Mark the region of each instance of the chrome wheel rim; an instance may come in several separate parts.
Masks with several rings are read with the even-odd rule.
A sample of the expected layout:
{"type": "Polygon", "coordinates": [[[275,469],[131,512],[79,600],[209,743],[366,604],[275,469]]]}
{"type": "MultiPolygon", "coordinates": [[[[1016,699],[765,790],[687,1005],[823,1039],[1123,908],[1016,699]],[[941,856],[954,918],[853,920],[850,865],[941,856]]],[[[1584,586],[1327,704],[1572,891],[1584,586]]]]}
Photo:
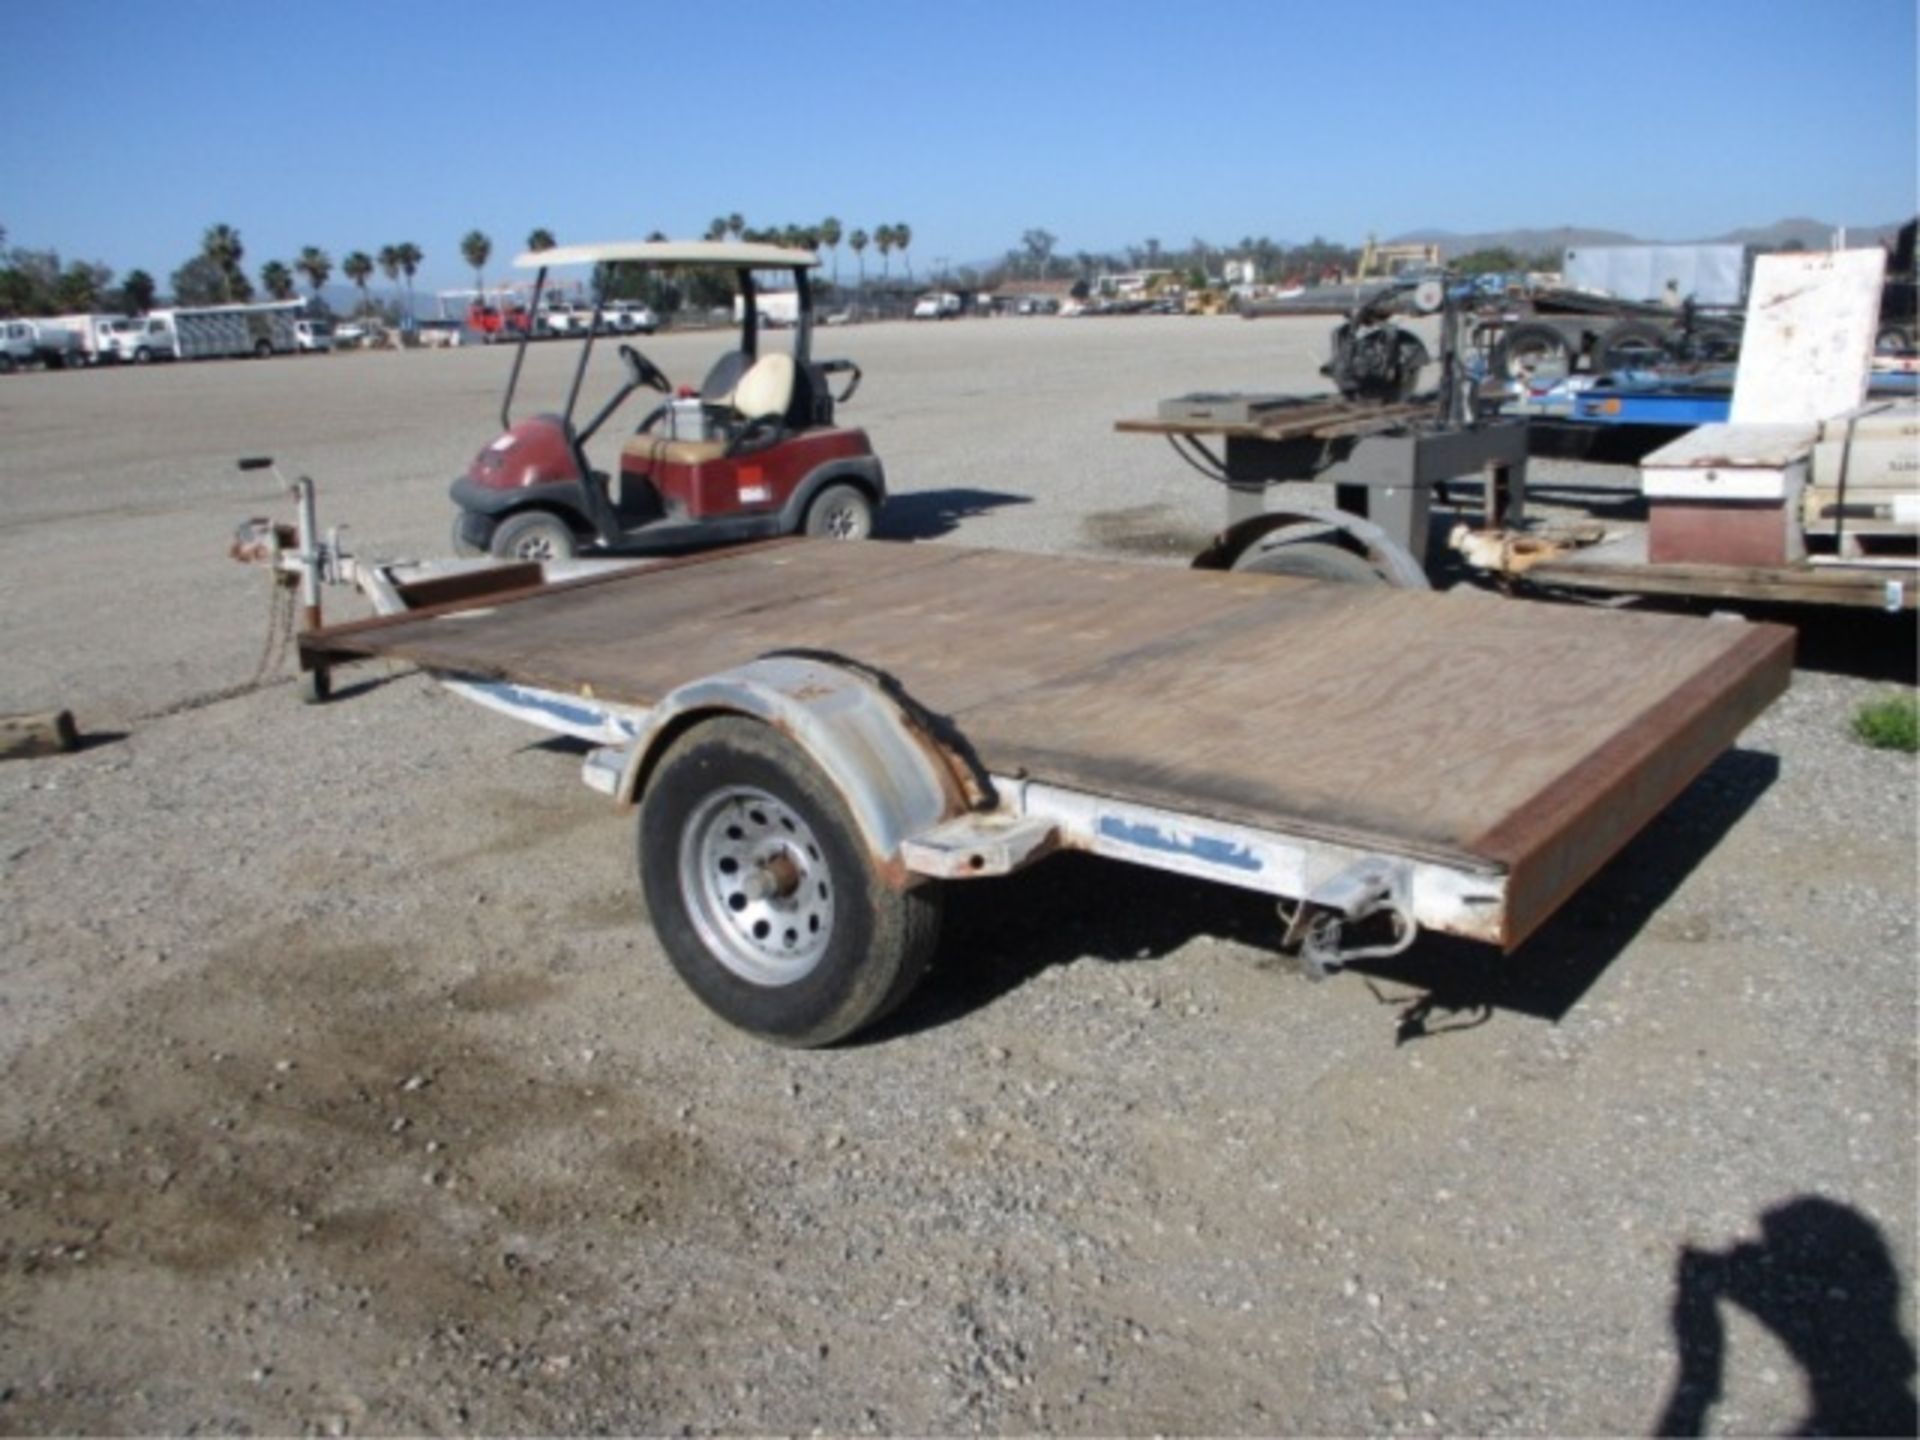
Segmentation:
{"type": "Polygon", "coordinates": [[[862,513],[859,506],[851,502],[839,502],[828,509],[823,516],[823,531],[829,538],[844,539],[863,539],[865,528],[862,513]]]}
{"type": "Polygon", "coordinates": [[[678,877],[691,919],[709,952],[732,973],[752,984],[773,987],[796,983],[817,968],[831,938],[836,897],[820,839],[797,811],[761,789],[731,785],[703,799],[682,831],[678,877]]]}

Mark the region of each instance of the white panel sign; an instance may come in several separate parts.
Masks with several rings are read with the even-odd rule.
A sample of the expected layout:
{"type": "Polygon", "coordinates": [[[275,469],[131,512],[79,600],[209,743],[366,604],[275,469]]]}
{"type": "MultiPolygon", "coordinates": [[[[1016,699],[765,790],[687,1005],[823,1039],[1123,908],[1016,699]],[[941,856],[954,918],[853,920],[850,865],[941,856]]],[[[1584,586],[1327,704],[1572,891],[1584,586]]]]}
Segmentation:
{"type": "Polygon", "coordinates": [[[1756,260],[1729,420],[1735,423],[1781,423],[1819,421],[1856,408],[1864,401],[1873,350],[1886,256],[1875,248],[1826,253],[1766,255],[1756,260]]]}

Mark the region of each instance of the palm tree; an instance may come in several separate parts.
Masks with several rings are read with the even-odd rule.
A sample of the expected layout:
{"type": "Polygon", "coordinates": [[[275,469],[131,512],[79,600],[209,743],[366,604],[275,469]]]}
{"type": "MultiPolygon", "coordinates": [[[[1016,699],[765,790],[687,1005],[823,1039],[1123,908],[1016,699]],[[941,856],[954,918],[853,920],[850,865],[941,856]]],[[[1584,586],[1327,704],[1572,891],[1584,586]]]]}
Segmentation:
{"type": "Polygon", "coordinates": [[[342,272],[361,291],[361,302],[358,313],[364,313],[371,304],[366,284],[374,269],[374,259],[362,251],[355,250],[349,253],[342,262],[342,272]]]}
{"type": "Polygon", "coordinates": [[[539,227],[530,232],[527,241],[527,247],[528,251],[536,252],[555,248],[557,242],[552,232],[544,227],[539,227]]]}
{"type": "Polygon", "coordinates": [[[726,229],[736,240],[740,239],[745,228],[745,220],[739,212],[731,212],[726,220],[726,229]]]}
{"type": "Polygon", "coordinates": [[[882,258],[883,264],[883,286],[888,278],[890,252],[894,247],[896,242],[893,227],[887,223],[876,228],[874,235],[874,243],[882,258]]]}
{"type": "Polygon", "coordinates": [[[320,291],[330,276],[334,264],[327,252],[315,246],[309,245],[303,247],[293,267],[302,274],[312,289],[314,301],[318,303],[320,291]]]}
{"type": "Polygon", "coordinates": [[[406,280],[407,304],[404,323],[410,328],[414,320],[414,309],[412,281],[423,258],[423,252],[413,242],[404,242],[395,247],[399,267],[406,280]]]}
{"type": "Polygon", "coordinates": [[[894,246],[903,254],[903,262],[906,266],[907,277],[910,285],[912,280],[910,260],[905,256],[913,236],[910,228],[906,223],[898,223],[893,228],[894,246]]]}
{"type": "Polygon", "coordinates": [[[837,269],[837,250],[843,238],[841,222],[835,217],[829,216],[820,223],[817,231],[819,242],[833,253],[833,267],[832,282],[836,289],[838,284],[837,269]]]}
{"type": "Polygon", "coordinates": [[[289,267],[279,260],[270,260],[261,267],[260,274],[262,286],[274,300],[283,301],[291,299],[294,293],[295,285],[293,274],[289,267]]]}
{"type": "Polygon", "coordinates": [[[869,242],[869,235],[864,229],[855,229],[847,238],[847,243],[855,254],[859,267],[859,289],[864,294],[864,251],[869,242]]]}
{"type": "Polygon", "coordinates": [[[723,240],[728,232],[728,223],[726,217],[716,217],[711,221],[704,238],[710,242],[717,242],[723,240]]]}
{"type": "Polygon", "coordinates": [[[489,236],[474,228],[463,237],[460,246],[462,255],[467,264],[475,270],[477,301],[484,302],[484,284],[483,271],[491,253],[492,243],[489,236]]]}
{"type": "Polygon", "coordinates": [[[377,255],[377,262],[382,272],[391,284],[397,285],[399,279],[400,267],[399,248],[395,245],[389,244],[381,248],[377,255]]]}
{"type": "Polygon", "coordinates": [[[154,278],[142,269],[136,269],[129,272],[122,283],[122,293],[128,308],[136,314],[143,314],[152,307],[157,287],[154,278]]]}
{"type": "Polygon", "coordinates": [[[220,273],[224,299],[229,303],[233,301],[234,277],[238,271],[244,252],[239,232],[229,224],[219,223],[209,227],[203,235],[202,254],[220,273]]]}

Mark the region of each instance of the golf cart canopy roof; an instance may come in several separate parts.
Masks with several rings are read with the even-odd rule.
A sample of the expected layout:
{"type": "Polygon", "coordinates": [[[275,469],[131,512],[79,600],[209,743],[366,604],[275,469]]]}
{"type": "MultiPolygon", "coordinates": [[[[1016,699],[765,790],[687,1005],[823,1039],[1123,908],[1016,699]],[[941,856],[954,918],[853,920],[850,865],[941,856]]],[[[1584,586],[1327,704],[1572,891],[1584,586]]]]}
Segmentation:
{"type": "Polygon", "coordinates": [[[765,244],[722,241],[628,241],[564,246],[522,253],[515,261],[516,266],[531,269],[572,265],[622,262],[651,265],[703,265],[751,269],[812,269],[821,263],[813,252],[765,244]]]}

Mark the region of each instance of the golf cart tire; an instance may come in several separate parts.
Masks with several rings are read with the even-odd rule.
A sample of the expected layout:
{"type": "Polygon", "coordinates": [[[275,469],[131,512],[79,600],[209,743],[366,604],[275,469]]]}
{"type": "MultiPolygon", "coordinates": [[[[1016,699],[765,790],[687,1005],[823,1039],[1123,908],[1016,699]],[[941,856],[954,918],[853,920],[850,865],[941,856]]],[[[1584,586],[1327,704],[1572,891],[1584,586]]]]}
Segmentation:
{"type": "Polygon", "coordinates": [[[760,720],[726,715],[699,723],[675,740],[651,775],[640,805],[637,866],[652,927],[675,970],[703,1004],[735,1028],[793,1048],[830,1045],[879,1020],[904,1000],[925,974],[937,944],[942,898],[938,885],[896,886],[880,876],[845,802],[825,774],[800,746],[760,720]],[[751,856],[777,854],[789,891],[772,898],[750,892],[749,876],[771,873],[751,856]]]}
{"type": "Polygon", "coordinates": [[[874,507],[868,495],[858,486],[844,482],[826,485],[809,503],[803,522],[803,532],[809,536],[847,540],[862,540],[872,537],[874,525],[874,507]]]}
{"type": "Polygon", "coordinates": [[[1336,544],[1319,541],[1294,541],[1265,548],[1251,547],[1235,559],[1232,568],[1235,572],[1285,576],[1349,584],[1384,585],[1388,583],[1366,559],[1336,544]]]}
{"type": "Polygon", "coordinates": [[[514,560],[556,560],[573,558],[578,553],[579,543],[574,531],[562,517],[545,510],[526,510],[507,517],[495,529],[487,550],[494,558],[514,560]]]}

